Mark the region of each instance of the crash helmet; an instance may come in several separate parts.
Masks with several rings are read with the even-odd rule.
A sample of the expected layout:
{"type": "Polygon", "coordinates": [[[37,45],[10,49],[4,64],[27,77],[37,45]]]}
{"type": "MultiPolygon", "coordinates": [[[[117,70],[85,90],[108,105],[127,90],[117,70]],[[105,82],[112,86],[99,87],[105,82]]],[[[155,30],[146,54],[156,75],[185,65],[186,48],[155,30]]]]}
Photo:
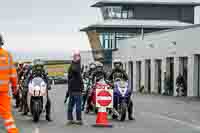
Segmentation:
{"type": "Polygon", "coordinates": [[[103,64],[101,62],[97,61],[96,63],[95,61],[96,66],[96,70],[99,71],[103,71],[103,64]]]}
{"type": "Polygon", "coordinates": [[[43,61],[40,59],[36,59],[33,61],[33,65],[42,65],[43,66],[44,65],[44,61],[43,61]]]}
{"type": "Polygon", "coordinates": [[[27,72],[29,68],[29,64],[25,63],[23,66],[23,71],[26,72],[27,72]]]}
{"type": "Polygon", "coordinates": [[[96,68],[96,64],[93,62],[92,61],[89,65],[89,69],[92,70],[94,70],[96,68]]]}
{"type": "Polygon", "coordinates": [[[19,61],[18,64],[18,68],[23,68],[24,64],[22,61],[19,61]]]}
{"type": "Polygon", "coordinates": [[[117,69],[122,69],[123,64],[122,63],[119,59],[117,59],[113,61],[114,68],[117,69]]]}

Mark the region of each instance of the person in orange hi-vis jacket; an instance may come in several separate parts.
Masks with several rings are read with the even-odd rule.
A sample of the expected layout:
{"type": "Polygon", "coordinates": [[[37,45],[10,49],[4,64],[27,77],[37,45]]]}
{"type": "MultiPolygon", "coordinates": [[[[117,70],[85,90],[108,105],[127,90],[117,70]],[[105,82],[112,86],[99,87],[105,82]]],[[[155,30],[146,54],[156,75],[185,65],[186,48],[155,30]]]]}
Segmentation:
{"type": "Polygon", "coordinates": [[[9,52],[2,48],[3,42],[2,36],[0,34],[0,117],[3,118],[4,122],[5,129],[7,130],[7,133],[19,133],[18,129],[16,127],[14,119],[11,112],[11,98],[9,95],[9,85],[11,82],[12,88],[12,92],[14,96],[17,92],[17,75],[15,67],[13,63],[12,57],[9,52]]]}

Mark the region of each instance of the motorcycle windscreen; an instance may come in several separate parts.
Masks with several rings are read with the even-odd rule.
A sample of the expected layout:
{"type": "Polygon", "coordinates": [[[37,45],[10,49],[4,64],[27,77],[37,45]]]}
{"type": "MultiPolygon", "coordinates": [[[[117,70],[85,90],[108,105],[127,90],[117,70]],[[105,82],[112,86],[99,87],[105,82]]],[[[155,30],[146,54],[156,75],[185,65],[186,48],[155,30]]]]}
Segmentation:
{"type": "Polygon", "coordinates": [[[122,96],[123,97],[125,97],[129,95],[129,92],[128,83],[124,81],[120,81],[115,84],[116,89],[115,87],[115,93],[122,96]]]}
{"type": "Polygon", "coordinates": [[[45,96],[46,94],[47,85],[44,80],[40,77],[37,77],[33,78],[29,84],[29,95],[34,96],[45,96]]]}

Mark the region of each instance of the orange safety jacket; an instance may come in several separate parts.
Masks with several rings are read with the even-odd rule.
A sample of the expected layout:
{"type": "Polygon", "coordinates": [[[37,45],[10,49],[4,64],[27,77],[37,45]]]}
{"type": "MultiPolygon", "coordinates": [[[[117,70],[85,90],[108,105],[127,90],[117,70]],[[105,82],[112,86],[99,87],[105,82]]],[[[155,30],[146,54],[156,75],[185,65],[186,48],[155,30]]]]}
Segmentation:
{"type": "Polygon", "coordinates": [[[0,93],[3,92],[8,92],[9,90],[9,83],[13,84],[12,85],[12,92],[15,93],[16,93],[17,89],[17,73],[15,67],[13,63],[13,60],[11,54],[2,48],[0,46],[0,93]]]}

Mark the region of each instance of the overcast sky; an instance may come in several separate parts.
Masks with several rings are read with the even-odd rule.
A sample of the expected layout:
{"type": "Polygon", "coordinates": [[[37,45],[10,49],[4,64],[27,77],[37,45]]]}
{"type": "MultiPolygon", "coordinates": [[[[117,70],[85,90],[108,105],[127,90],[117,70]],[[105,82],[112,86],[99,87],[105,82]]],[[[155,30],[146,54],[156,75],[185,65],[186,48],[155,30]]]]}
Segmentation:
{"type": "Polygon", "coordinates": [[[85,33],[79,32],[79,29],[102,20],[101,15],[99,9],[95,8],[91,8],[90,5],[94,4],[95,0],[0,0],[0,28],[3,33],[5,39],[6,46],[9,50],[16,51],[34,51],[38,50],[43,51],[43,50],[47,51],[60,51],[58,50],[67,51],[74,49],[79,48],[83,50],[89,49],[89,44],[88,39],[85,33]]]}

